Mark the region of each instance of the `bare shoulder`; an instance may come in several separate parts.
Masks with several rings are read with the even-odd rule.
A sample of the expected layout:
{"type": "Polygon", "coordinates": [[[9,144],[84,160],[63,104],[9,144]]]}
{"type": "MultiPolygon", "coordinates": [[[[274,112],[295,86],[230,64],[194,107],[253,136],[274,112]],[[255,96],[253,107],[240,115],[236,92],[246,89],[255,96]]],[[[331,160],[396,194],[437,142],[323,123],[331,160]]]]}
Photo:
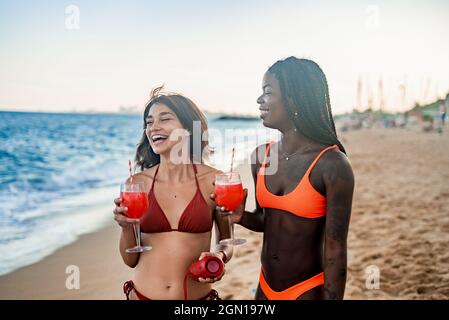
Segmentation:
{"type": "MultiPolygon", "coordinates": [[[[153,167],[146,169],[145,170],[135,174],[133,177],[134,181],[137,182],[143,182],[145,183],[152,182],[154,178],[154,176],[157,166],[153,166],[153,167]]],[[[130,182],[130,178],[128,178],[126,182],[130,182]]]]}
{"type": "Polygon", "coordinates": [[[349,159],[346,154],[341,151],[337,149],[331,149],[324,153],[321,158],[322,160],[320,161],[327,163],[327,164],[340,165],[351,166],[350,163],[349,159]]]}
{"type": "Polygon", "coordinates": [[[222,173],[223,172],[211,166],[204,164],[198,164],[197,166],[196,164],[197,170],[197,176],[200,181],[204,180],[210,182],[208,181],[212,181],[215,179],[215,175],[218,174],[222,173]]]}
{"type": "Polygon", "coordinates": [[[251,164],[260,165],[262,162],[264,158],[267,151],[268,144],[263,144],[259,145],[252,151],[251,156],[251,164]]]}
{"type": "Polygon", "coordinates": [[[251,153],[250,157],[250,161],[251,173],[253,177],[253,180],[256,181],[256,176],[259,169],[266,155],[268,144],[266,143],[264,144],[258,145],[251,153]]]}
{"type": "Polygon", "coordinates": [[[346,154],[339,150],[333,149],[323,154],[320,161],[320,169],[322,170],[324,181],[330,182],[334,182],[337,180],[344,180],[349,183],[354,183],[354,177],[352,167],[349,159],[346,154]]]}
{"type": "Polygon", "coordinates": [[[202,189],[208,194],[213,192],[214,188],[215,175],[218,174],[222,173],[221,171],[213,167],[209,166],[205,164],[201,164],[197,165],[197,177],[200,184],[201,188],[202,189]]]}

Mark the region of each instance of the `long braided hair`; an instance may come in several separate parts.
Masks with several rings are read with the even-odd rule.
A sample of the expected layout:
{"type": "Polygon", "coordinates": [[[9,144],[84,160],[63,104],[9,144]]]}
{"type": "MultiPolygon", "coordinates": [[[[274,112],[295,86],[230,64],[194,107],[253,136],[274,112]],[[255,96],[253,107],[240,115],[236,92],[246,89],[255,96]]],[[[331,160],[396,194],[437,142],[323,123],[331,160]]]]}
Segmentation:
{"type": "Polygon", "coordinates": [[[312,140],[323,144],[330,145],[336,144],[342,152],[346,153],[345,149],[338,139],[332,114],[327,81],[324,73],[317,63],[311,60],[305,59],[300,59],[292,56],[278,61],[267,70],[274,75],[279,82],[283,103],[289,115],[298,131],[306,137],[312,140]]]}

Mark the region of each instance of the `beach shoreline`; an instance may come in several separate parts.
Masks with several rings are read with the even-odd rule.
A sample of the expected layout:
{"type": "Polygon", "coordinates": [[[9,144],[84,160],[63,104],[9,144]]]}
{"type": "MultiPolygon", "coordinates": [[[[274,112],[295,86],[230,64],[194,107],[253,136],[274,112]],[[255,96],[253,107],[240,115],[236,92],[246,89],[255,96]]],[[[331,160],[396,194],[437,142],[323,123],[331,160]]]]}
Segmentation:
{"type": "MultiPolygon", "coordinates": [[[[353,166],[356,182],[352,215],[348,239],[348,277],[345,299],[449,299],[449,254],[447,248],[449,241],[449,193],[446,188],[449,177],[449,131],[441,135],[395,129],[373,129],[346,133],[340,136],[353,166]],[[367,287],[367,269],[371,266],[377,267],[380,272],[380,289],[367,287]]],[[[132,270],[122,262],[118,249],[120,229],[112,219],[112,198],[111,207],[103,213],[111,216],[111,223],[98,231],[80,236],[78,240],[62,248],[40,261],[0,277],[0,299],[124,299],[122,284],[131,277],[132,270]],[[78,266],[80,271],[80,289],[70,290],[66,288],[66,268],[71,265],[78,266]]],[[[213,285],[223,299],[252,299],[257,285],[260,268],[260,251],[262,243],[262,235],[236,226],[236,237],[245,237],[249,243],[236,249],[234,257],[227,265],[227,270],[223,280],[213,285]]],[[[254,188],[249,166],[238,166],[245,186],[249,189],[247,210],[254,208],[254,188]]]]}
{"type": "MultiPolygon", "coordinates": [[[[110,216],[111,221],[102,227],[95,231],[80,235],[75,241],[59,248],[49,255],[34,263],[17,269],[0,277],[0,299],[40,299],[44,300],[51,299],[82,299],[119,300],[124,299],[122,286],[124,282],[130,279],[133,269],[123,264],[118,248],[121,229],[113,220],[112,210],[113,206],[111,198],[111,206],[101,208],[101,214],[110,216]],[[73,271],[73,266],[79,268],[80,274],[80,282],[79,289],[67,289],[66,282],[73,271]],[[103,261],[110,262],[105,266],[103,261]]],[[[251,243],[254,239],[258,245],[257,236],[247,236],[253,232],[236,225],[236,234],[248,238],[251,243]]],[[[241,165],[236,169],[241,175],[246,184],[251,175],[249,167],[241,165]]],[[[235,257],[240,257],[247,254],[247,250],[235,249],[235,257]]],[[[237,272],[227,271],[226,278],[237,278],[237,272]]],[[[235,299],[236,293],[228,292],[225,297],[235,299]]],[[[247,209],[251,210],[254,205],[250,199],[247,203],[247,209]]],[[[252,292],[247,293],[240,298],[250,299],[252,292]]],[[[219,290],[224,285],[223,281],[214,286],[219,290]]],[[[249,190],[249,199],[253,198],[253,191],[249,190]]],[[[258,284],[252,281],[252,287],[258,284]]],[[[214,241],[214,232],[211,239],[214,241]]]]}

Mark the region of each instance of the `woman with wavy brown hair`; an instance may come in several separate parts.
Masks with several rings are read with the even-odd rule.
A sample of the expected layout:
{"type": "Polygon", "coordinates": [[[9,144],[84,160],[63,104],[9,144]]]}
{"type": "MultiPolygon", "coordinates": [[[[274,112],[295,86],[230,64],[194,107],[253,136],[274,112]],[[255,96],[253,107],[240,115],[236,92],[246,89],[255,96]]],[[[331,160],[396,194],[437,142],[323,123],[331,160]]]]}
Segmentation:
{"type": "Polygon", "coordinates": [[[207,124],[205,116],[191,100],[179,94],[171,93],[162,93],[162,86],[152,91],[150,100],[146,106],[143,115],[144,132],[136,150],[136,163],[140,169],[139,173],[133,176],[133,181],[143,183],[148,194],[149,208],[140,220],[141,238],[143,245],[151,245],[153,249],[147,252],[129,254],[125,250],[136,245],[131,220],[126,217],[127,208],[121,205],[121,198],[115,199],[116,208],[114,210],[115,219],[121,227],[120,252],[125,264],[134,269],[132,280],[125,282],[124,289],[127,299],[183,299],[188,291],[188,299],[219,299],[216,291],[211,288],[211,284],[222,277],[194,280],[189,278],[184,285],[184,280],[188,268],[191,263],[207,255],[217,256],[226,263],[232,258],[232,247],[220,245],[211,253],[211,233],[214,221],[216,225],[216,241],[230,237],[228,222],[215,211],[216,203],[208,197],[214,188],[213,183],[215,176],[219,171],[205,164],[204,160],[210,152],[207,137],[207,124]]]}

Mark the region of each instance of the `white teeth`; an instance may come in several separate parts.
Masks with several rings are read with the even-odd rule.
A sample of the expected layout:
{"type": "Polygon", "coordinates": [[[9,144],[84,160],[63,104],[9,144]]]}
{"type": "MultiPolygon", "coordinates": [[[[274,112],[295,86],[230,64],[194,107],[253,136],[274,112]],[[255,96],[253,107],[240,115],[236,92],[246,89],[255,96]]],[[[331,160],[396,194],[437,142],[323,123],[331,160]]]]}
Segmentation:
{"type": "Polygon", "coordinates": [[[261,115],[265,115],[264,116],[268,114],[268,111],[266,110],[259,110],[261,111],[261,115]]]}
{"type": "Polygon", "coordinates": [[[152,135],[152,140],[153,142],[159,139],[166,139],[167,137],[168,136],[160,135],[154,135],[153,137],[152,135]]]}

